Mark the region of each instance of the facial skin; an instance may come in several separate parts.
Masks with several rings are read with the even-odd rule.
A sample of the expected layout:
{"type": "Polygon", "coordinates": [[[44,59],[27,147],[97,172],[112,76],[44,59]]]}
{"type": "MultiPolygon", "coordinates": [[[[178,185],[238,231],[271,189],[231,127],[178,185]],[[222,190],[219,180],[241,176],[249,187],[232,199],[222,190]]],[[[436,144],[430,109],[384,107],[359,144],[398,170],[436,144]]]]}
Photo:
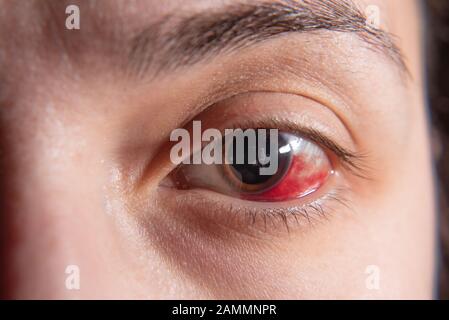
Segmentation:
{"type": "MultiPolygon", "coordinates": [[[[200,298],[299,299],[432,298],[434,271],[434,208],[431,163],[423,92],[421,22],[418,4],[408,0],[355,2],[362,9],[371,3],[380,7],[382,29],[394,34],[408,71],[404,70],[393,48],[360,32],[347,32],[347,26],[326,30],[287,32],[230,48],[213,49],[208,42],[189,52],[195,41],[182,41],[179,34],[205,17],[222,17],[241,1],[189,0],[76,1],[0,1],[0,84],[1,256],[2,296],[6,298],[82,298],[195,299],[200,298]],[[230,128],[237,122],[276,120],[280,130],[293,127],[314,129],[358,156],[358,171],[352,173],[334,154],[335,175],[319,190],[303,199],[275,204],[246,201],[205,189],[179,190],[164,185],[175,167],[168,158],[170,131],[185,126],[194,118],[213,128],[230,128]],[[81,14],[81,30],[65,29],[65,7],[77,3],[81,14]],[[66,289],[66,267],[74,264],[80,268],[80,290],[66,289]],[[287,213],[321,199],[322,211],[298,215],[271,216],[272,211],[287,213]],[[370,286],[371,276],[379,271],[379,289],[370,286]],[[179,21],[194,14],[196,18],[180,28],[179,21]],[[249,212],[257,216],[254,222],[245,215],[249,212]],[[323,200],[330,193],[337,199],[323,200]]],[[[318,10],[323,3],[308,0],[309,9],[318,10]]],[[[246,3],[256,7],[262,2],[255,0],[246,3]]]]}

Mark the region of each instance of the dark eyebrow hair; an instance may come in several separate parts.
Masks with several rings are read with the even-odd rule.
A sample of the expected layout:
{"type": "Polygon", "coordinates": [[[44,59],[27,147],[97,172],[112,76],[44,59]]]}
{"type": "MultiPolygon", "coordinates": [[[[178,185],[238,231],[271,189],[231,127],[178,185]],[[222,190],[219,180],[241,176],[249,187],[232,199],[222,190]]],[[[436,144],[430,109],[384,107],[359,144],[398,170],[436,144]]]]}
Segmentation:
{"type": "Polygon", "coordinates": [[[367,19],[363,12],[350,0],[286,0],[266,1],[248,4],[242,3],[227,5],[218,9],[187,15],[169,15],[146,28],[133,38],[130,46],[129,59],[133,70],[139,74],[146,71],[151,67],[155,69],[156,73],[168,69],[172,70],[182,66],[195,64],[204,59],[218,54],[235,50],[285,34],[294,32],[299,33],[321,30],[355,33],[374,50],[383,53],[397,64],[402,71],[408,71],[400,50],[396,45],[390,34],[367,23],[367,19]]]}

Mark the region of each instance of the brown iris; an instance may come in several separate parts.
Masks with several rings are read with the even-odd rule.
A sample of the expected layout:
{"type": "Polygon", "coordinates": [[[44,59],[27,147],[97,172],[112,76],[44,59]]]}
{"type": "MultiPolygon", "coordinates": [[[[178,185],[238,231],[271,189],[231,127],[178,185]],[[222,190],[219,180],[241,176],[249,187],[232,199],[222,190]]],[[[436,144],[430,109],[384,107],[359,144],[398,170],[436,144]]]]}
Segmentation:
{"type": "MultiPolygon", "coordinates": [[[[289,169],[293,154],[292,150],[281,154],[279,150],[286,147],[288,148],[288,138],[284,136],[281,132],[278,136],[278,149],[273,151],[269,150],[270,141],[268,136],[266,142],[266,157],[270,158],[270,152],[276,152],[278,159],[278,170],[272,175],[260,175],[260,168],[269,166],[271,164],[261,164],[256,156],[256,162],[249,163],[249,153],[255,147],[247,145],[249,140],[245,139],[244,146],[244,162],[241,164],[227,164],[223,165],[223,174],[229,183],[240,192],[247,193],[257,193],[264,192],[276,186],[279,181],[281,181],[289,169]]],[[[236,154],[236,144],[234,140],[233,147],[233,154],[236,154]]]]}

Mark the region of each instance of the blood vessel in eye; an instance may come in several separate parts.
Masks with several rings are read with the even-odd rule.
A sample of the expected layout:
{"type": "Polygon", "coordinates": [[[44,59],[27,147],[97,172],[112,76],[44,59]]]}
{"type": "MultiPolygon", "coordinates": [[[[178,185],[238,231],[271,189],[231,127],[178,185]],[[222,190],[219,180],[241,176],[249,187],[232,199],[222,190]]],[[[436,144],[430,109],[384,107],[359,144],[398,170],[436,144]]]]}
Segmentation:
{"type": "Polygon", "coordinates": [[[315,143],[307,139],[288,133],[280,133],[279,138],[278,151],[278,170],[271,176],[260,175],[261,163],[250,163],[221,165],[222,170],[221,176],[213,178],[203,176],[201,171],[204,167],[181,166],[175,173],[174,179],[176,187],[180,189],[205,188],[224,193],[246,200],[262,202],[278,202],[298,199],[306,196],[318,190],[326,181],[333,172],[331,163],[325,151],[315,143]],[[228,188],[223,188],[218,182],[225,177],[228,188]]]}
{"type": "Polygon", "coordinates": [[[315,156],[311,157],[308,157],[301,154],[294,155],[291,162],[290,167],[282,179],[272,188],[261,193],[255,194],[242,194],[241,198],[246,200],[271,202],[292,200],[303,197],[319,189],[325,182],[331,173],[331,169],[329,160],[323,161],[322,156],[326,157],[324,151],[320,157],[315,156]]]}

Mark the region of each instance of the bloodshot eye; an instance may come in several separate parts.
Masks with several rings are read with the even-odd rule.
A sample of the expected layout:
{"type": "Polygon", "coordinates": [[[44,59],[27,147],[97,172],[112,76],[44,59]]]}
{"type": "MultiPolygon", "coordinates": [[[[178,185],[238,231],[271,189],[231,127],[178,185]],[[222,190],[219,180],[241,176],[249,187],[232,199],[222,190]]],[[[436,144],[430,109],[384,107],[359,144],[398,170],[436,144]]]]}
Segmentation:
{"type": "MultiPolygon", "coordinates": [[[[280,202],[298,199],[317,191],[327,180],[333,172],[331,163],[325,151],[317,144],[298,135],[278,131],[276,137],[278,143],[272,145],[270,139],[271,135],[267,135],[265,141],[265,148],[261,148],[261,152],[255,149],[259,144],[258,138],[250,144],[246,139],[244,143],[243,161],[235,161],[228,159],[226,151],[229,147],[222,143],[224,160],[217,164],[182,164],[168,176],[163,185],[176,188],[181,190],[198,189],[208,190],[249,201],[268,202],[280,202]],[[277,166],[272,165],[272,159],[277,159],[277,166]],[[274,167],[275,169],[268,174],[266,169],[274,167]],[[256,152],[259,156],[255,159],[250,157],[256,152]],[[267,163],[266,159],[271,159],[267,163]]],[[[236,154],[236,144],[232,143],[233,152],[231,154],[236,154]]]]}
{"type": "MultiPolygon", "coordinates": [[[[223,175],[241,199],[254,201],[275,202],[292,200],[304,197],[318,190],[326,181],[333,171],[330,161],[324,150],[314,143],[304,138],[288,133],[284,133],[280,132],[278,136],[278,149],[274,152],[277,152],[278,166],[276,172],[271,175],[260,175],[260,168],[266,166],[261,164],[258,160],[253,165],[246,162],[242,164],[227,164],[223,165],[223,175]]],[[[267,159],[271,155],[267,151],[267,159]]],[[[245,153],[245,160],[249,158],[245,153]]],[[[269,137],[267,137],[267,145],[269,142],[269,137]]],[[[246,152],[251,148],[245,148],[246,152]]]]}

